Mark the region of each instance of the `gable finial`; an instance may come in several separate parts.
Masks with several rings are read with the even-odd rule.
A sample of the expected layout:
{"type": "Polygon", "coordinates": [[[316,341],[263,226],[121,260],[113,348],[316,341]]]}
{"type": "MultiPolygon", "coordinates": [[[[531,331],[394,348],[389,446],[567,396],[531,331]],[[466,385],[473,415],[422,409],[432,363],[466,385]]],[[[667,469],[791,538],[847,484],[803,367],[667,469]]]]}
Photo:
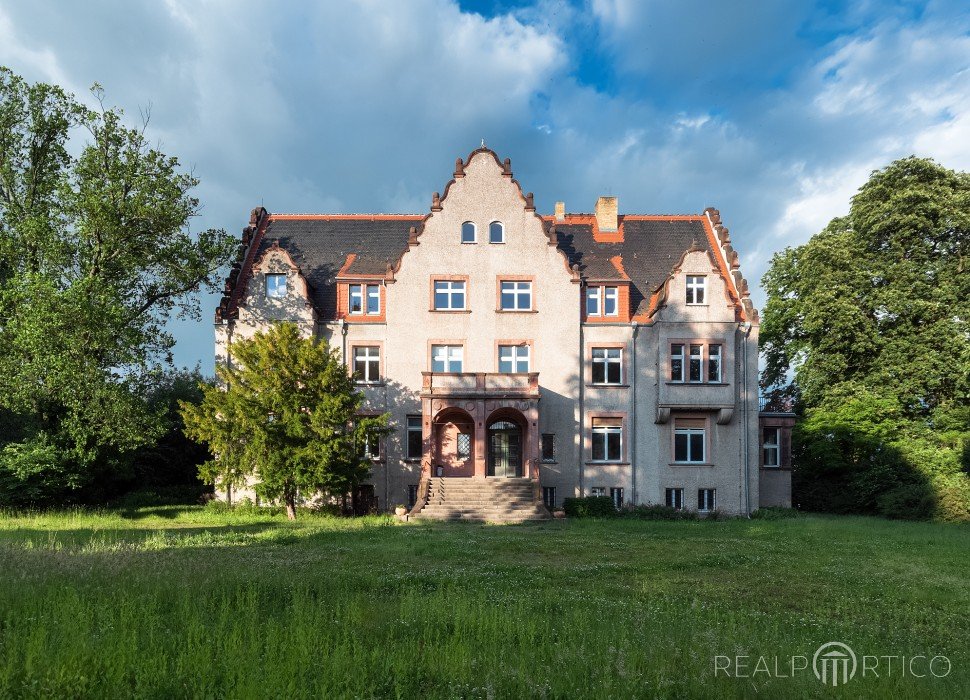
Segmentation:
{"type": "Polygon", "coordinates": [[[481,148],[485,148],[486,147],[485,142],[484,136],[481,140],[481,148]]]}

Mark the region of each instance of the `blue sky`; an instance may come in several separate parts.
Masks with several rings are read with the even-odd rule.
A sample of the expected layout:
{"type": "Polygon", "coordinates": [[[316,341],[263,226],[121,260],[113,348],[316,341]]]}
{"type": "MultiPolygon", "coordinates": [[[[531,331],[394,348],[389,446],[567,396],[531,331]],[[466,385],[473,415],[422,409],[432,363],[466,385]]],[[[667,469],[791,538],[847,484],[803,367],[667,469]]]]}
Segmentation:
{"type": "MultiPolygon", "coordinates": [[[[427,212],[431,194],[449,179],[456,156],[465,156],[482,140],[512,162],[516,176],[545,213],[563,199],[569,211],[591,211],[598,194],[617,194],[624,213],[692,213],[717,205],[742,257],[742,271],[755,284],[774,252],[805,241],[848,207],[850,198],[872,170],[911,153],[934,158],[951,168],[970,171],[970,13],[961,2],[736,2],[597,0],[570,2],[531,2],[426,0],[323,3],[173,0],[162,2],[52,2],[36,0],[0,5],[0,62],[31,80],[57,82],[84,98],[95,80],[133,118],[150,106],[149,136],[196,173],[204,209],[192,229],[223,228],[238,234],[254,205],[278,212],[427,212]]],[[[211,370],[213,297],[204,297],[202,321],[175,321],[176,363],[211,370]]]]}

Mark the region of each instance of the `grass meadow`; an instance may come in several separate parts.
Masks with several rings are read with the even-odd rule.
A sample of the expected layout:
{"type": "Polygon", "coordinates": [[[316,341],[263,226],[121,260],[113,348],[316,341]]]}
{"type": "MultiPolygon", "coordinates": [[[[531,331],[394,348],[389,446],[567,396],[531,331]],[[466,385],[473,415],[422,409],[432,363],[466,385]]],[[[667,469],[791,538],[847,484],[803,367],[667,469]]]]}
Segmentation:
{"type": "Polygon", "coordinates": [[[970,529],[959,526],[829,517],[711,522],[559,521],[530,525],[400,524],[389,518],[338,519],[308,515],[291,525],[278,513],[173,506],[122,511],[0,514],[0,697],[244,697],[558,698],[705,697],[970,697],[970,529]],[[810,671],[813,651],[829,640],[844,642],[859,655],[860,672],[843,687],[825,688],[810,671]],[[943,679],[930,675],[925,660],[909,667],[923,678],[879,665],[880,677],[861,676],[862,656],[948,656],[952,669],[943,679]],[[748,657],[747,679],[715,673],[715,656],[748,657]],[[789,677],[791,656],[807,656],[809,668],[789,677]],[[770,671],[755,671],[762,655],[770,671]]]}

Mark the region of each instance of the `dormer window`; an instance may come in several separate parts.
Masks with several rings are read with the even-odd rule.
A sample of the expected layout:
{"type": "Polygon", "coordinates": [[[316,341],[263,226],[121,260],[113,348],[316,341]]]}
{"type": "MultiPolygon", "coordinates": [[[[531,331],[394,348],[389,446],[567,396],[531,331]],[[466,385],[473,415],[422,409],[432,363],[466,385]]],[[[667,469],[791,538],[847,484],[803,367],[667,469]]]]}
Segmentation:
{"type": "Polygon", "coordinates": [[[376,315],[380,314],[380,285],[375,285],[351,284],[349,287],[349,310],[350,314],[359,314],[376,315]]]}
{"type": "Polygon", "coordinates": [[[265,277],[265,289],[266,297],[271,298],[284,298],[287,294],[286,274],[267,274],[265,277]]]}
{"type": "Polygon", "coordinates": [[[586,306],[587,316],[619,316],[619,300],[617,287],[611,287],[591,286],[587,288],[586,297],[586,306]]]}
{"type": "Polygon", "coordinates": [[[689,305],[702,305],[706,304],[706,276],[700,276],[688,275],[686,279],[686,303],[689,305]]]}
{"type": "Polygon", "coordinates": [[[467,221],[461,225],[461,243],[466,243],[473,244],[477,242],[477,227],[473,222],[467,221]]]}
{"type": "Polygon", "coordinates": [[[489,242],[493,244],[503,243],[505,242],[504,231],[504,225],[498,221],[492,221],[489,226],[489,242]]]}

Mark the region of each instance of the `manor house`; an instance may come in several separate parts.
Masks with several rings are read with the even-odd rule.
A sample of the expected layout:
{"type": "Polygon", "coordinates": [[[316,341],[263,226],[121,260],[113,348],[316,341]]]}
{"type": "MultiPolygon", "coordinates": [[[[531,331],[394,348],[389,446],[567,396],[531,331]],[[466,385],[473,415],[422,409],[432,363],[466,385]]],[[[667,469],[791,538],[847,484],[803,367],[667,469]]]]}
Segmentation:
{"type": "Polygon", "coordinates": [[[390,414],[395,433],[363,446],[374,467],[365,493],[383,510],[406,503],[414,516],[515,520],[545,517],[568,496],[603,495],[625,504],[664,504],[678,508],[746,515],[760,506],[790,506],[790,414],[758,412],[758,317],[728,231],[715,208],[688,215],[620,214],[616,197],[599,197],[592,213],[567,213],[561,201],[551,215],[541,215],[513,175],[510,161],[483,147],[456,161],[452,178],[424,214],[304,215],[253,210],[214,320],[216,362],[232,363],[234,342],[281,320],[293,321],[308,335],[336,349],[366,395],[365,412],[390,414]]]}

